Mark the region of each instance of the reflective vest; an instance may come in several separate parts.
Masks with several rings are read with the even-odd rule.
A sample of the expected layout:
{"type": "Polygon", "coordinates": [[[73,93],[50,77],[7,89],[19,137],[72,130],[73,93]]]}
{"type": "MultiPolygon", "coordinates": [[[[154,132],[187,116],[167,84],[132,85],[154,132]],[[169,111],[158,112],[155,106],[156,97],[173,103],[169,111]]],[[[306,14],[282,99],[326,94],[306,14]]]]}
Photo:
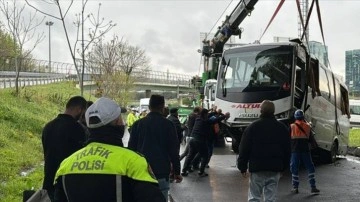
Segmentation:
{"type": "Polygon", "coordinates": [[[310,134],[311,129],[309,124],[303,121],[296,120],[295,123],[291,124],[291,139],[308,139],[310,134]],[[303,131],[298,127],[300,126],[304,131],[303,131]],[[294,124],[297,123],[298,125],[294,124]]]}
{"type": "Polygon", "coordinates": [[[84,148],[74,153],[63,161],[60,166],[56,173],[55,180],[60,176],[71,174],[109,174],[125,176],[136,180],[145,181],[153,183],[158,183],[153,174],[150,167],[145,158],[134,152],[128,149],[122,147],[99,143],[94,142],[89,144],[84,148]]]}
{"type": "Polygon", "coordinates": [[[130,112],[127,117],[127,123],[128,127],[131,127],[134,123],[134,122],[138,120],[138,119],[133,112],[130,112]]]}

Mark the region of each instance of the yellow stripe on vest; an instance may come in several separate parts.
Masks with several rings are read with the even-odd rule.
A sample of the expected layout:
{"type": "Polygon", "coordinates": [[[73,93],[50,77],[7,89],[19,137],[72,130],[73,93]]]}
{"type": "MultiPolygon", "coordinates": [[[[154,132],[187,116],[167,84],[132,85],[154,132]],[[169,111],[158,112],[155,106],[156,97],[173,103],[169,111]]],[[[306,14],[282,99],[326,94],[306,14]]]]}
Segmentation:
{"type": "Polygon", "coordinates": [[[98,143],[91,143],[84,148],[76,152],[64,160],[61,164],[56,174],[55,179],[56,179],[60,176],[70,174],[110,174],[126,176],[133,179],[138,180],[152,182],[157,183],[157,180],[154,178],[152,173],[149,173],[148,164],[145,158],[134,152],[128,149],[116,146],[106,144],[98,143]]]}

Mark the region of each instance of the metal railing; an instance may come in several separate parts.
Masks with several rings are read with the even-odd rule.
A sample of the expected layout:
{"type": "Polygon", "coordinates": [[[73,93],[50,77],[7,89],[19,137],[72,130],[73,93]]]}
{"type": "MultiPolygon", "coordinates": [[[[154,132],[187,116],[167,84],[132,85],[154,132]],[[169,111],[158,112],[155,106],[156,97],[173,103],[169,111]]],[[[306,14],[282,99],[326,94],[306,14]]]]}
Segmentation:
{"type": "MultiPolygon", "coordinates": [[[[50,67],[49,66],[49,62],[46,60],[26,59],[22,58],[17,58],[17,61],[20,68],[20,77],[45,77],[49,78],[56,77],[63,77],[77,79],[77,72],[74,64],[70,63],[55,62],[51,62],[50,67]]],[[[189,75],[158,71],[137,69],[133,69],[132,76],[135,80],[135,82],[152,83],[156,84],[175,85],[190,86],[192,76],[189,75]]],[[[11,57],[0,57],[0,77],[4,77],[7,78],[15,76],[15,58],[11,57]]],[[[85,71],[84,81],[88,81],[91,80],[91,75],[100,74],[89,68],[97,65],[87,61],[84,73],[85,71]]],[[[79,67],[81,67],[81,60],[78,60],[79,67]]]]}
{"type": "Polygon", "coordinates": [[[188,75],[177,74],[173,73],[157,71],[146,70],[144,71],[134,71],[134,72],[133,76],[136,82],[151,83],[158,84],[173,85],[190,86],[192,77],[188,75]]]}
{"type": "MultiPolygon", "coordinates": [[[[66,78],[64,77],[54,77],[50,78],[44,77],[35,77],[33,78],[20,78],[18,83],[19,85],[19,87],[36,85],[40,85],[52,83],[59,82],[66,80],[66,78]]],[[[5,88],[10,88],[15,87],[15,78],[0,78],[0,89],[5,88]]]]}

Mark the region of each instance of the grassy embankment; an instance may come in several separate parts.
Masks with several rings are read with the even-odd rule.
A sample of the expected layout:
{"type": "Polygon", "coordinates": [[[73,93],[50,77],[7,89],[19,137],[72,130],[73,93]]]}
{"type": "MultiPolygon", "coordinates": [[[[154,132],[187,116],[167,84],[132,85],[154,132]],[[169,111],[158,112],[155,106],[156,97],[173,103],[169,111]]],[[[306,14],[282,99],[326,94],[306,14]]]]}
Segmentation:
{"type": "MultiPolygon", "coordinates": [[[[51,84],[40,86],[22,88],[20,98],[12,95],[13,89],[0,89],[0,157],[1,161],[0,170],[0,201],[13,202],[22,201],[22,191],[34,187],[35,190],[41,187],[43,176],[43,157],[41,141],[41,132],[44,125],[59,114],[63,112],[67,101],[70,97],[80,94],[80,90],[76,88],[72,82],[61,82],[63,83],[51,84]]],[[[89,100],[89,95],[84,97],[89,100]]]]}
{"type": "MultiPolygon", "coordinates": [[[[41,142],[41,132],[44,125],[58,114],[63,112],[66,101],[72,96],[80,94],[79,89],[75,88],[73,83],[68,82],[31,87],[22,89],[20,98],[12,95],[12,89],[6,89],[0,90],[0,157],[1,161],[0,170],[0,201],[13,202],[22,201],[22,191],[33,187],[37,189],[41,187],[43,176],[43,158],[41,142]],[[29,173],[23,177],[23,172],[29,173]]],[[[360,129],[352,129],[350,135],[350,146],[360,146],[360,129]]],[[[89,95],[85,95],[85,99],[89,99],[89,95]]]]}
{"type": "Polygon", "coordinates": [[[349,139],[349,146],[352,147],[360,147],[360,128],[354,128],[350,130],[349,139]]]}

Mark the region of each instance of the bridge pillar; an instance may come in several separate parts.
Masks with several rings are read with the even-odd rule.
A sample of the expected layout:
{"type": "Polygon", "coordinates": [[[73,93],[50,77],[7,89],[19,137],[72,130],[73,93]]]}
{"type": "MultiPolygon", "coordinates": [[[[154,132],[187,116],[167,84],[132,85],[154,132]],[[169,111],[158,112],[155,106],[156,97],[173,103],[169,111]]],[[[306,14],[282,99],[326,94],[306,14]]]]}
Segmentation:
{"type": "Polygon", "coordinates": [[[150,98],[151,94],[151,90],[145,90],[145,98],[150,98]]]}

